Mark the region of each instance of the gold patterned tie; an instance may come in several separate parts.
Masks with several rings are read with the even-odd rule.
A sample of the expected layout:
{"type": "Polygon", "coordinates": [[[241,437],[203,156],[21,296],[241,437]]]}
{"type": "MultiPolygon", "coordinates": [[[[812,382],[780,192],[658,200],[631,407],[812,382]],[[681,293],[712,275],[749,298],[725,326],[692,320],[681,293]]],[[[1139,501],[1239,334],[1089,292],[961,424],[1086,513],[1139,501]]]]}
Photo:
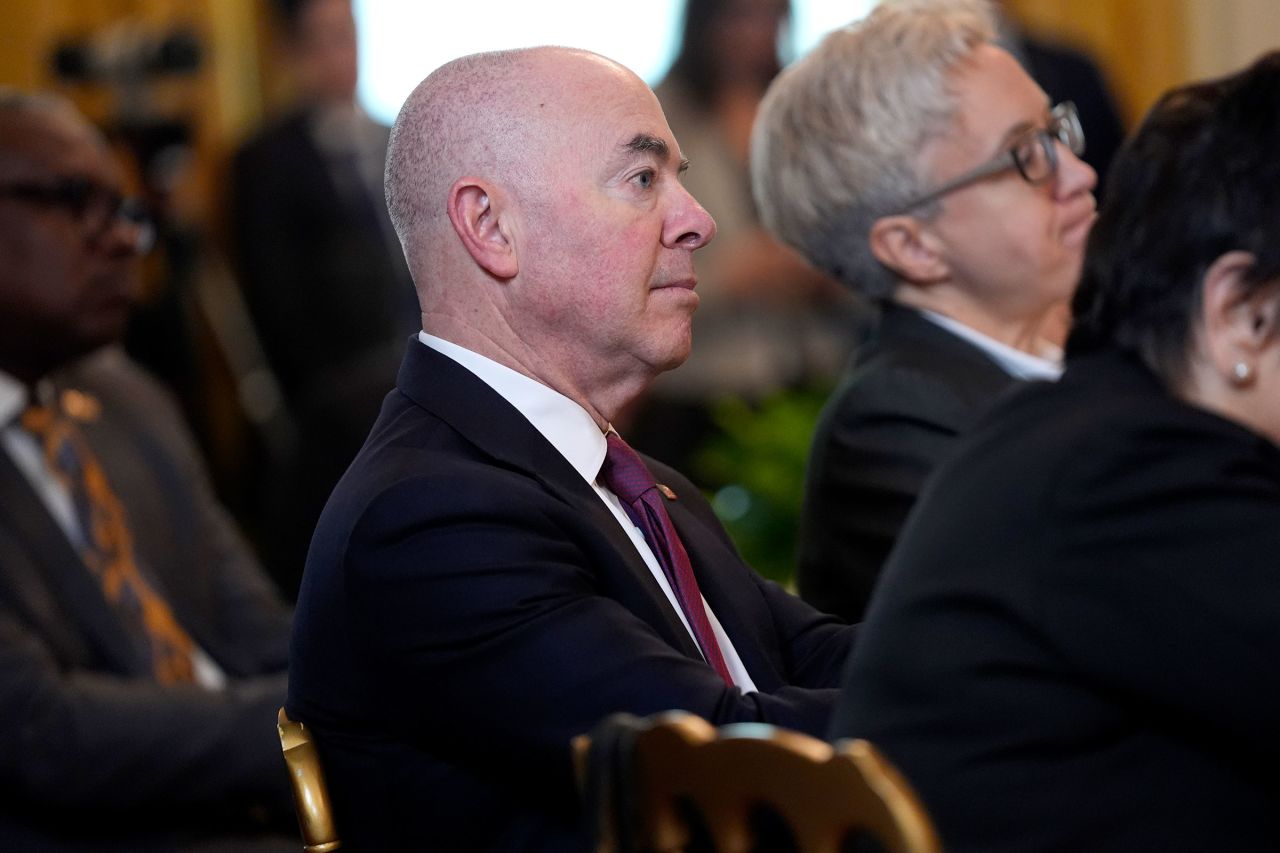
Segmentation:
{"type": "Polygon", "coordinates": [[[140,573],[134,555],[132,540],[125,512],[82,433],[69,418],[49,407],[33,404],[22,413],[20,424],[41,443],[47,466],[70,493],[84,537],[81,555],[87,567],[98,581],[106,599],[124,619],[141,628],[149,644],[155,678],[162,683],[192,682],[195,678],[192,660],[193,641],[176,620],[169,606],[140,573]]]}

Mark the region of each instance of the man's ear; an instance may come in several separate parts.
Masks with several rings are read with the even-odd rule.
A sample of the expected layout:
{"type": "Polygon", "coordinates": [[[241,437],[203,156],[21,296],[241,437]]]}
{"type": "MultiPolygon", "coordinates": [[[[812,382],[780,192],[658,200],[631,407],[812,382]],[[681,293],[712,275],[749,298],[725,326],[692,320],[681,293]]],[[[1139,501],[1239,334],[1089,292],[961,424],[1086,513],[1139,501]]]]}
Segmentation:
{"type": "Polygon", "coordinates": [[[873,223],[869,237],[872,253],[879,261],[906,281],[916,284],[928,284],[945,279],[949,274],[949,269],[941,254],[938,240],[920,220],[910,215],[899,214],[882,217],[873,223]]]}
{"type": "Polygon", "coordinates": [[[506,217],[507,212],[500,203],[499,197],[484,180],[472,178],[462,178],[455,182],[449,193],[447,211],[451,223],[460,240],[476,263],[496,278],[505,280],[515,277],[519,268],[515,246],[506,217]]]}
{"type": "Polygon", "coordinates": [[[1255,377],[1263,352],[1277,337],[1280,305],[1276,288],[1271,286],[1260,287],[1248,279],[1256,260],[1252,253],[1237,250],[1225,253],[1214,261],[1204,275],[1202,283],[1202,319],[1206,351],[1219,375],[1235,386],[1251,384],[1255,377]]]}

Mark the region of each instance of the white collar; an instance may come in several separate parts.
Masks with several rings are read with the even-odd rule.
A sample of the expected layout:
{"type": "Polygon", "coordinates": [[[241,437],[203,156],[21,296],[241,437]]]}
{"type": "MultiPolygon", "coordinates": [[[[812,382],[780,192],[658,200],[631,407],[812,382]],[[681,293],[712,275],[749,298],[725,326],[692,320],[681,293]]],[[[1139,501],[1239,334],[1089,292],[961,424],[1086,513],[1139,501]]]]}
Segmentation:
{"type": "Polygon", "coordinates": [[[1027,380],[1057,380],[1063,372],[1061,350],[1046,340],[1041,342],[1042,356],[1024,352],[986,335],[950,317],[925,309],[916,309],[928,320],[975,345],[994,360],[1004,371],[1017,378],[1027,380]]]}
{"type": "Polygon", "coordinates": [[[0,369],[0,429],[14,422],[26,407],[28,402],[28,391],[25,385],[9,374],[0,369]]]}
{"type": "Polygon", "coordinates": [[[549,387],[471,350],[425,332],[418,332],[419,341],[466,368],[513,405],[561,454],[588,483],[595,482],[607,451],[606,439],[589,413],[579,404],[549,387]]]}

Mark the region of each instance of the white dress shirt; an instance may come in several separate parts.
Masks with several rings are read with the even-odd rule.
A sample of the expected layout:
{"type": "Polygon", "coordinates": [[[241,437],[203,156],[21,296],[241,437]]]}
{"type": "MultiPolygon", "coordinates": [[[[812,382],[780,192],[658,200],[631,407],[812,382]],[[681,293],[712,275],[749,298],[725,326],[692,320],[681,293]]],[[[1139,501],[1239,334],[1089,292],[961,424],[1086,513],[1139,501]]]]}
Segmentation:
{"type": "Polygon", "coordinates": [[[1024,380],[1057,380],[1062,374],[1062,354],[1060,349],[1048,341],[1041,341],[1042,355],[1034,355],[1009,346],[951,318],[928,310],[918,309],[925,318],[976,346],[996,361],[998,365],[1013,377],[1024,380]]]}
{"type": "MultiPolygon", "coordinates": [[[[693,633],[665,574],[640,530],[633,524],[617,496],[596,481],[607,452],[606,438],[588,412],[574,401],[545,385],[470,350],[421,331],[419,341],[461,365],[494,390],[525,416],[531,423],[597,493],[629,537],[691,637],[693,633]]],[[[703,598],[702,603],[735,684],[745,692],[755,691],[756,687],[734,647],[712,610],[703,598]]]]}

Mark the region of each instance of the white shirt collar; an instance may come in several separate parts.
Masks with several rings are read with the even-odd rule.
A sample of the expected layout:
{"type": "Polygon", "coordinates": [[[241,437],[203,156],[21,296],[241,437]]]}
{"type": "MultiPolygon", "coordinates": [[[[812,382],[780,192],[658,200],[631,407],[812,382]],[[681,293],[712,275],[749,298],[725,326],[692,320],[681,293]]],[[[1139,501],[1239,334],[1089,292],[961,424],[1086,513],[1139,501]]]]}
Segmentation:
{"type": "Polygon", "coordinates": [[[524,415],[537,430],[557,449],[588,483],[594,483],[605,458],[607,450],[606,438],[588,412],[574,401],[547,386],[475,352],[425,332],[419,332],[418,337],[421,342],[463,366],[492,388],[524,415]]]}
{"type": "Polygon", "coordinates": [[[0,429],[2,429],[15,421],[26,407],[28,399],[28,392],[25,386],[15,378],[4,371],[0,371],[0,429]]]}
{"type": "Polygon", "coordinates": [[[1025,380],[1057,380],[1063,372],[1061,350],[1047,341],[1042,342],[1043,356],[1034,355],[1009,346],[945,315],[924,309],[918,309],[925,318],[973,344],[993,359],[1001,368],[1014,377],[1025,380]]]}
{"type": "MultiPolygon", "coordinates": [[[[607,452],[606,438],[588,412],[574,401],[536,381],[472,351],[421,331],[418,337],[422,343],[463,366],[492,388],[520,411],[532,424],[567,460],[599,495],[630,539],[679,618],[693,638],[693,632],[662,569],[640,530],[628,518],[618,498],[595,481],[607,452]]],[[[734,681],[745,692],[757,691],[756,686],[730,639],[715,614],[703,599],[703,604],[734,681]]]]}

